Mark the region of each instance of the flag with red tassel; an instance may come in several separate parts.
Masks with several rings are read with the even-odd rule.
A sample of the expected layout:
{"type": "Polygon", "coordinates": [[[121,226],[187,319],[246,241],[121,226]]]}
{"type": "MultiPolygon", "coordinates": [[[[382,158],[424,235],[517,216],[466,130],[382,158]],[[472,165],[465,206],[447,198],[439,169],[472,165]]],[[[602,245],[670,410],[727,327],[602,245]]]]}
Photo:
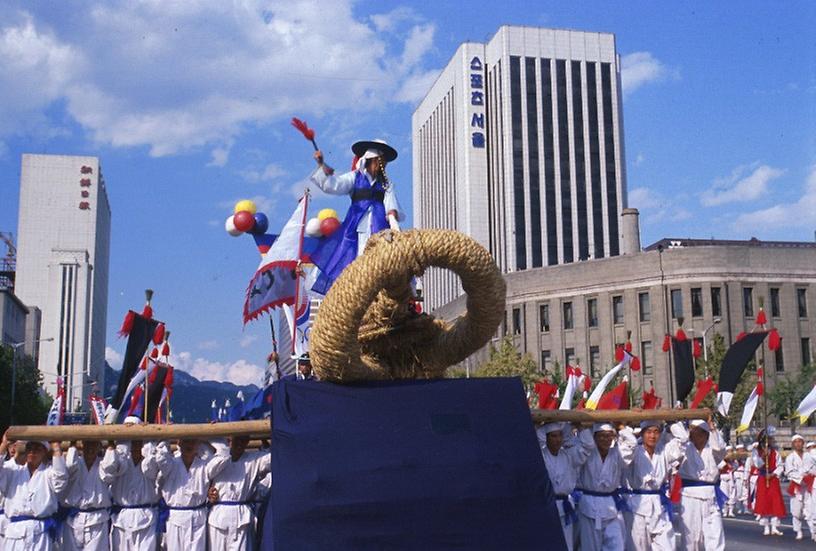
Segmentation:
{"type": "Polygon", "coordinates": [[[538,397],[538,409],[555,409],[559,406],[554,398],[559,386],[550,383],[546,380],[542,380],[534,384],[534,390],[538,397]]]}
{"type": "Polygon", "coordinates": [[[663,344],[662,347],[663,352],[669,352],[671,348],[671,338],[669,334],[666,334],[664,338],[663,344]]]}
{"type": "Polygon", "coordinates": [[[155,360],[156,359],[159,357],[159,349],[156,347],[155,347],[151,350],[150,354],[150,358],[155,360]]]}
{"type": "Polygon", "coordinates": [[[630,362],[630,369],[633,371],[639,371],[641,367],[641,363],[639,357],[635,356],[632,356],[632,358],[630,362]]]}
{"type": "Polygon", "coordinates": [[[653,384],[652,383],[649,392],[643,392],[642,398],[644,410],[653,409],[657,409],[662,401],[656,394],[653,384]]]}
{"type": "Polygon", "coordinates": [[[170,355],[170,349],[169,342],[165,341],[162,347],[161,356],[166,357],[170,355]]]}
{"type": "Polygon", "coordinates": [[[117,335],[121,338],[127,336],[129,336],[133,328],[135,318],[136,314],[133,310],[129,310],[124,319],[121,327],[117,335]]]}
{"type": "Polygon", "coordinates": [[[683,327],[679,327],[676,332],[675,339],[679,342],[683,342],[687,340],[687,337],[685,333],[682,328],[683,327]]]}
{"type": "Polygon", "coordinates": [[[711,377],[705,378],[707,379],[697,381],[696,386],[696,391],[690,407],[693,409],[697,409],[702,401],[703,401],[713,389],[716,393],[716,385],[711,377]]]}
{"type": "Polygon", "coordinates": [[[610,391],[603,395],[601,399],[598,403],[597,410],[616,410],[629,409],[628,383],[628,379],[625,375],[622,382],[610,391]]]}
{"type": "Polygon", "coordinates": [[[774,351],[778,350],[780,348],[782,339],[777,330],[775,328],[770,331],[768,338],[768,344],[769,350],[774,351]]]}
{"type": "Polygon", "coordinates": [[[763,308],[760,308],[756,318],[756,324],[760,326],[763,326],[767,324],[767,318],[765,312],[763,308]]]}
{"type": "Polygon", "coordinates": [[[694,358],[700,358],[702,354],[702,345],[700,340],[696,339],[693,342],[693,354],[694,358]]]}
{"type": "Polygon", "coordinates": [[[629,353],[631,354],[633,348],[631,340],[627,340],[624,346],[624,350],[629,353]]]}
{"type": "Polygon", "coordinates": [[[622,362],[624,358],[624,348],[622,345],[618,344],[615,348],[615,362],[618,363],[622,362]]]}
{"type": "Polygon", "coordinates": [[[163,342],[165,333],[165,323],[159,323],[154,332],[152,339],[153,344],[157,346],[163,342]]]}

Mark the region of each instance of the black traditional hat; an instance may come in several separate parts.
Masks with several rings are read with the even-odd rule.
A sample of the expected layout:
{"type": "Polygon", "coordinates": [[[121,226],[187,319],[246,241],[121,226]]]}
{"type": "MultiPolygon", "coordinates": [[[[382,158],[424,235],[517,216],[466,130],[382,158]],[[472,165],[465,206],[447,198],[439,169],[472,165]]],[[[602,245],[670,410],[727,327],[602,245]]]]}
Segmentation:
{"type": "Polygon", "coordinates": [[[352,150],[355,155],[360,158],[373,158],[373,154],[366,157],[366,152],[373,151],[379,152],[377,156],[382,156],[384,161],[391,162],[397,158],[397,151],[383,140],[357,141],[352,146],[352,150]]]}

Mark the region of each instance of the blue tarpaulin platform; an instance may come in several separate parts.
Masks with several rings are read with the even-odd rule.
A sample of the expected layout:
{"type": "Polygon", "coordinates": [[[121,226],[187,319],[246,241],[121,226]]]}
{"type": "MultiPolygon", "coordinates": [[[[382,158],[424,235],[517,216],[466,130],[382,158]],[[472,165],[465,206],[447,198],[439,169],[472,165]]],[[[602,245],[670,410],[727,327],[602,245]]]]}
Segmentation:
{"type": "Polygon", "coordinates": [[[272,404],[272,498],[264,525],[263,548],[281,551],[335,549],[469,549],[565,549],[552,489],[533,428],[522,385],[518,379],[452,379],[448,380],[392,382],[345,386],[313,381],[281,381],[274,386],[272,404]]]}

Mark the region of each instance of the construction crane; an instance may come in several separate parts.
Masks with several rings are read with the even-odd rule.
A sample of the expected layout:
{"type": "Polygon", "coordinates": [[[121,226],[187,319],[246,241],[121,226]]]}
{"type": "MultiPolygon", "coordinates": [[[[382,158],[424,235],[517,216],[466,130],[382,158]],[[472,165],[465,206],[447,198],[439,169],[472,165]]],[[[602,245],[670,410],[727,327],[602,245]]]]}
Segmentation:
{"type": "Polygon", "coordinates": [[[13,240],[15,238],[11,232],[0,232],[0,239],[6,246],[7,251],[5,256],[0,261],[0,289],[7,289],[13,291],[15,278],[16,266],[16,247],[13,240]]]}

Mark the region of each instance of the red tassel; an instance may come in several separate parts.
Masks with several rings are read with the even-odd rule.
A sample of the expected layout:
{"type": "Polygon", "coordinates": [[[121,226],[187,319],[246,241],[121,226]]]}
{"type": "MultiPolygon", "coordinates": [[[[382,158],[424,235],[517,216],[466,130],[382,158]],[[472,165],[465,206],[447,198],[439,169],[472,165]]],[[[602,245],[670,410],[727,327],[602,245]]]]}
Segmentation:
{"type": "Polygon", "coordinates": [[[170,348],[169,343],[165,342],[162,348],[161,355],[165,357],[169,356],[170,352],[170,348]]]}
{"type": "Polygon", "coordinates": [[[634,371],[639,371],[641,367],[640,361],[638,357],[633,357],[633,358],[630,364],[630,369],[634,371]]]}
{"type": "Polygon", "coordinates": [[[299,119],[293,116],[291,123],[296,129],[302,133],[307,140],[314,140],[315,134],[314,130],[309,128],[306,122],[299,119]]]}
{"type": "Polygon", "coordinates": [[[117,335],[121,338],[129,335],[132,329],[136,314],[131,310],[129,310],[124,319],[121,327],[117,335]]]}
{"type": "Polygon", "coordinates": [[[766,324],[767,322],[767,318],[764,309],[760,309],[756,318],[756,324],[761,326],[766,324]]]}
{"type": "Polygon", "coordinates": [[[668,352],[671,348],[671,339],[670,335],[666,334],[664,338],[663,344],[662,347],[663,352],[668,352]]]}
{"type": "Polygon", "coordinates": [[[757,396],[762,396],[764,393],[764,386],[761,382],[759,383],[758,383],[756,388],[757,392],[757,396]]]}
{"type": "Polygon", "coordinates": [[[632,345],[631,341],[628,340],[625,344],[624,347],[625,351],[631,354],[632,352],[632,345]]]}
{"type": "Polygon", "coordinates": [[[574,367],[573,370],[573,375],[577,377],[581,377],[582,373],[580,367],[574,367]]]}
{"type": "Polygon", "coordinates": [[[683,342],[687,340],[687,337],[685,333],[682,328],[678,328],[677,332],[675,337],[678,342],[683,342]]]}
{"type": "Polygon", "coordinates": [[[746,333],[744,332],[740,332],[736,337],[736,342],[738,342],[742,340],[746,335],[746,333]]]}
{"type": "Polygon", "coordinates": [[[143,310],[142,315],[144,317],[148,319],[152,319],[153,315],[153,311],[151,306],[148,304],[146,304],[143,310]]]}
{"type": "Polygon", "coordinates": [[[616,345],[615,352],[615,361],[618,363],[622,362],[624,358],[624,350],[623,346],[620,345],[616,345]]]}
{"type": "Polygon", "coordinates": [[[584,391],[589,392],[591,388],[591,380],[589,376],[585,376],[584,383],[584,391]]]}
{"type": "Polygon", "coordinates": [[[157,359],[159,355],[159,349],[154,347],[151,352],[150,354],[150,358],[155,359],[157,359]]]}
{"type": "Polygon", "coordinates": [[[763,368],[762,369],[761,367],[757,369],[757,378],[761,380],[763,376],[764,373],[763,368]]]}
{"type": "Polygon", "coordinates": [[[152,342],[157,346],[163,342],[165,334],[165,325],[161,322],[155,329],[153,337],[152,342]]]}
{"type": "Polygon", "coordinates": [[[148,365],[148,361],[147,357],[144,357],[141,363],[140,368],[140,369],[145,370],[146,370],[148,365]]]}
{"type": "Polygon", "coordinates": [[[775,351],[779,349],[781,345],[781,341],[782,339],[777,330],[778,329],[771,329],[768,339],[768,346],[771,351],[775,351]]]}
{"type": "Polygon", "coordinates": [[[697,340],[696,339],[693,343],[693,354],[694,358],[699,358],[702,354],[702,347],[701,343],[697,340]]]}

